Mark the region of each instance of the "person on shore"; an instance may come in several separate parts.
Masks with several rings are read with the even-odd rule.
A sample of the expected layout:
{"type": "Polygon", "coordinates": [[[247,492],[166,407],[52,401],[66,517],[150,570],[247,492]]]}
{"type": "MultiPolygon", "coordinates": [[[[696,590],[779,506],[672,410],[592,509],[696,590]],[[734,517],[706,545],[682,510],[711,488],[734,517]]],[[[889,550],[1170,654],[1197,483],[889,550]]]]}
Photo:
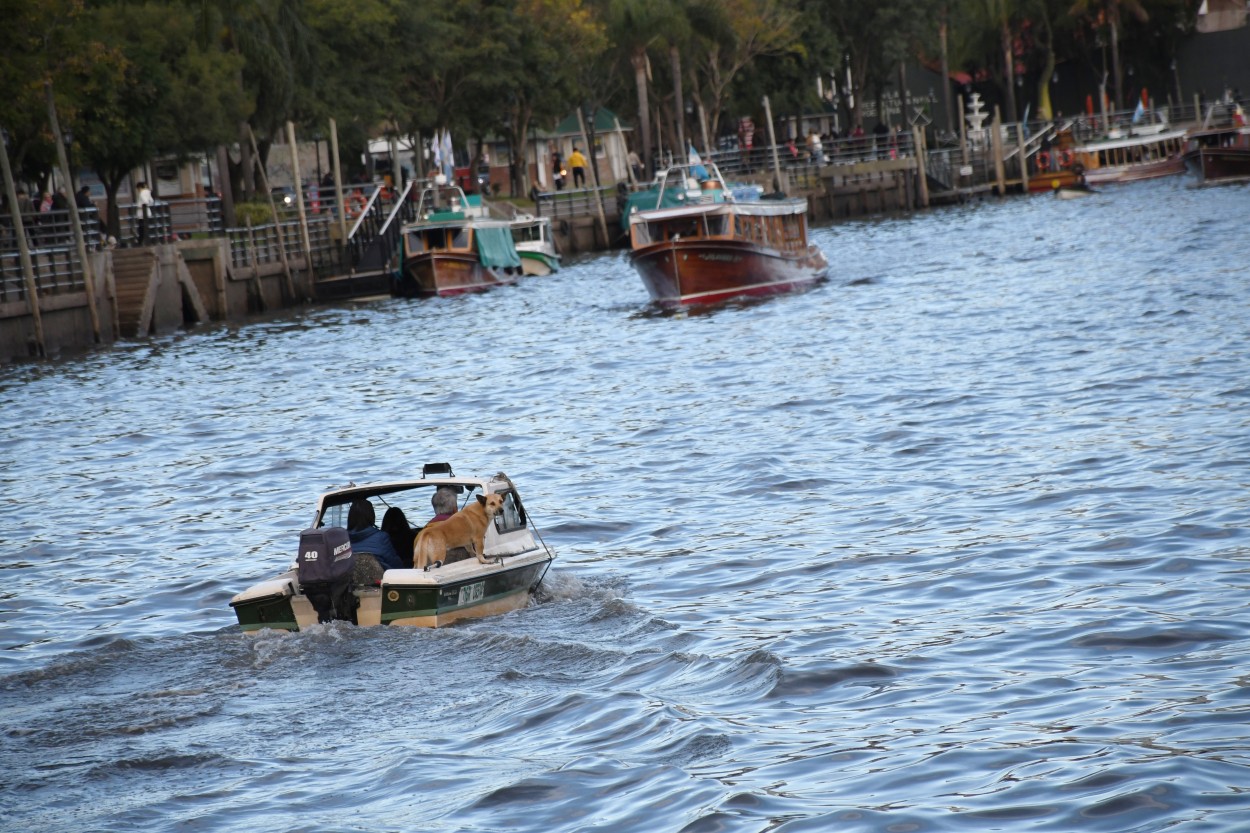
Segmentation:
{"type": "Polygon", "coordinates": [[[17,205],[19,213],[26,215],[35,213],[36,210],[33,202],[27,191],[20,187],[16,192],[17,196],[17,205]]]}
{"type": "Polygon", "coordinates": [[[627,155],[628,163],[633,174],[635,182],[642,183],[644,179],[643,167],[640,158],[635,150],[631,149],[627,155]]]}
{"type": "Polygon", "coordinates": [[[90,195],[90,187],[84,185],[76,192],[75,199],[76,206],[79,210],[90,209],[95,207],[90,195]]]}
{"type": "Polygon", "coordinates": [[[151,192],[146,182],[141,181],[137,185],[136,209],[137,213],[137,239],[138,245],[145,245],[149,221],[152,215],[152,206],[154,202],[151,192]]]}
{"type": "Polygon", "coordinates": [[[564,169],[561,154],[557,151],[553,151],[552,156],[552,164],[553,180],[557,191],[561,191],[564,186],[564,169]]]}
{"type": "Polygon", "coordinates": [[[569,159],[569,164],[572,170],[574,188],[585,187],[585,177],[586,158],[575,145],[569,159]]]}

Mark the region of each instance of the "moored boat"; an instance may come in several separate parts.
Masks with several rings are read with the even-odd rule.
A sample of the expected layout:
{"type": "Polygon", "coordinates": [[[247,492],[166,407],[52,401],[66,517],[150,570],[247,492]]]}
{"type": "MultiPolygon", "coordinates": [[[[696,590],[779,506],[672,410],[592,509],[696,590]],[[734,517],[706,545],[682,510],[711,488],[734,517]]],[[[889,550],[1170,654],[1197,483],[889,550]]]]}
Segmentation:
{"type": "Polygon", "coordinates": [[[505,613],[525,606],[542,580],[554,556],[527,515],[515,486],[503,473],[490,477],[456,477],[447,464],[427,464],[421,478],[341,488],[320,496],[311,527],[301,534],[296,563],[280,574],[251,586],[230,600],[243,631],[250,633],[270,629],[298,631],[329,621],[344,621],[359,625],[404,625],[439,627],[461,620],[505,613]],[[429,516],[433,494],[440,489],[452,491],[461,507],[484,495],[501,495],[504,507],[485,528],[484,564],[466,552],[452,549],[444,563],[424,569],[402,568],[384,570],[378,582],[361,582],[346,527],[349,509],[360,500],[385,508],[382,526],[407,564],[411,564],[413,543],[420,530],[406,519],[429,516]]]}
{"type": "Polygon", "coordinates": [[[1187,170],[1197,178],[1199,184],[1212,184],[1245,181],[1250,180],[1250,130],[1240,105],[1229,105],[1231,110],[1226,124],[1193,130],[1188,134],[1183,159],[1187,170]]]}
{"type": "Polygon", "coordinates": [[[1151,125],[1135,131],[1131,129],[1127,135],[1114,132],[1106,137],[1076,145],[1072,149],[1074,160],[1073,167],[1079,165],[1087,183],[1092,185],[1133,181],[1182,174],[1185,168],[1182,156],[1186,131],[1182,128],[1170,128],[1151,125]]]}
{"type": "Polygon", "coordinates": [[[394,285],[394,294],[409,297],[456,295],[513,283],[523,274],[522,262],[513,242],[510,222],[488,218],[478,195],[467,196],[459,187],[435,180],[422,189],[416,220],[402,228],[401,268],[394,285]]]}
{"type": "Polygon", "coordinates": [[[664,307],[713,303],[736,297],[775,294],[810,285],[824,277],[829,265],[818,247],[809,243],[806,219],[807,204],[804,199],[736,198],[713,163],[672,166],[660,176],[650,209],[633,202],[629,216],[631,259],[652,299],[664,307]]]}
{"type": "Polygon", "coordinates": [[[536,217],[523,213],[512,220],[510,226],[514,246],[520,257],[522,269],[525,275],[545,276],[559,271],[561,258],[556,246],[550,217],[536,217]]]}

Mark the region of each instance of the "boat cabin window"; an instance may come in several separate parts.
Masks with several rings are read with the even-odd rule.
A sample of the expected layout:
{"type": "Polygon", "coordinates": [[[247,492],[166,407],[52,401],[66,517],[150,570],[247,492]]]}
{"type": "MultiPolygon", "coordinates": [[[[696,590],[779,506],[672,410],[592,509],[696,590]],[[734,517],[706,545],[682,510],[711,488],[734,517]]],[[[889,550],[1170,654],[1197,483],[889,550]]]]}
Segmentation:
{"type": "Polygon", "coordinates": [[[425,252],[445,250],[451,248],[464,249],[469,247],[469,232],[468,227],[440,226],[409,232],[408,237],[408,251],[411,255],[425,252]]]}
{"type": "Polygon", "coordinates": [[[496,532],[503,533],[524,529],[526,524],[524,510],[514,491],[503,492],[504,502],[503,510],[494,517],[496,532]]]}
{"type": "Polygon", "coordinates": [[[723,215],[706,216],[707,234],[714,236],[726,235],[729,231],[728,224],[728,217],[723,215]]]}

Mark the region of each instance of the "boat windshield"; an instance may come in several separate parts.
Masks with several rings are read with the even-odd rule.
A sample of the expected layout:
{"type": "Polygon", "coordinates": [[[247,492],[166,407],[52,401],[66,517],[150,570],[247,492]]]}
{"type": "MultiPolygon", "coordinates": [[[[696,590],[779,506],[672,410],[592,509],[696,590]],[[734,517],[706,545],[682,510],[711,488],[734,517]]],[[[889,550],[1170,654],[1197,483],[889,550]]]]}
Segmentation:
{"type": "Polygon", "coordinates": [[[715,203],[732,201],[732,195],[716,165],[710,162],[694,164],[673,165],[660,175],[656,205],[665,205],[666,192],[671,200],[675,196],[678,201],[688,204],[697,203],[715,203]]]}

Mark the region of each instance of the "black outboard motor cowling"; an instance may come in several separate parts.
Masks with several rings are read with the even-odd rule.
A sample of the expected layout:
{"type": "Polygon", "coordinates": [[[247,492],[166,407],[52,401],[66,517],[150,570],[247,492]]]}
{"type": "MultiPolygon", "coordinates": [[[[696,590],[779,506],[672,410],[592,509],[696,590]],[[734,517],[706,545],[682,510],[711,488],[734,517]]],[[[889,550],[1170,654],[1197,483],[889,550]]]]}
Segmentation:
{"type": "Polygon", "coordinates": [[[337,619],[355,623],[358,602],[352,591],[352,578],[355,561],[347,531],[340,527],[308,528],[301,532],[299,553],[297,560],[298,576],[302,591],[317,612],[319,622],[324,623],[337,619]]]}

